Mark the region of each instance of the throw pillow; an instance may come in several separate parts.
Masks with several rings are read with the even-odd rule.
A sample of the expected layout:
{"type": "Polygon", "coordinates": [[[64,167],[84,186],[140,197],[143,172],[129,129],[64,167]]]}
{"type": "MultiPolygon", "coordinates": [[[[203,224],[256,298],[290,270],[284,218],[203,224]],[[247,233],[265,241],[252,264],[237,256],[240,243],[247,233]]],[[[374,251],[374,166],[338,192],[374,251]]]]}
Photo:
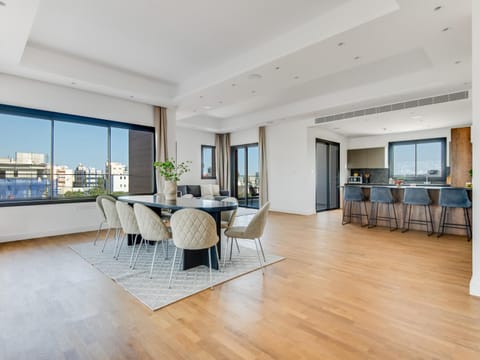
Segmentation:
{"type": "Polygon", "coordinates": [[[212,192],[214,196],[219,196],[220,194],[220,188],[218,184],[212,184],[212,192]]]}
{"type": "Polygon", "coordinates": [[[205,185],[201,185],[201,196],[203,197],[207,196],[211,196],[213,195],[212,188],[211,184],[203,184],[205,185]]]}

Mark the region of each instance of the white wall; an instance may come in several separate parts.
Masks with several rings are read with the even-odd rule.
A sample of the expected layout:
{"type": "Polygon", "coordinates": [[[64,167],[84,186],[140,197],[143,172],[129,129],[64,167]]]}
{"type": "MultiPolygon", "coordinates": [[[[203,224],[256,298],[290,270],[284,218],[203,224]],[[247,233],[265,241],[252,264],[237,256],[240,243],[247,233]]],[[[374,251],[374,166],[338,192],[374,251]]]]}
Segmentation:
{"type": "Polygon", "coordinates": [[[259,132],[258,127],[254,127],[252,128],[235,132],[231,133],[230,138],[230,142],[231,146],[242,145],[254,143],[258,143],[259,136],[259,132]]]}
{"type": "Polygon", "coordinates": [[[177,162],[192,161],[191,167],[191,171],[183,175],[179,184],[197,185],[201,184],[216,183],[216,180],[206,179],[201,179],[201,145],[215,145],[215,134],[213,133],[190,129],[181,127],[177,127],[176,131],[177,147],[177,162]]]}
{"type": "Polygon", "coordinates": [[[451,138],[451,128],[444,128],[440,129],[435,129],[420,131],[400,133],[371,136],[348,138],[348,149],[357,149],[366,148],[385,147],[385,167],[388,168],[388,143],[392,141],[404,141],[411,140],[443,137],[447,138],[447,149],[446,158],[447,166],[449,166],[449,148],[448,144],[451,138]]]}
{"type": "MultiPolygon", "coordinates": [[[[82,91],[66,87],[58,86],[8,75],[0,74],[0,103],[87,116],[151,126],[153,125],[153,108],[147,105],[82,91]]],[[[94,203],[74,203],[72,204],[62,204],[27,206],[0,207],[0,242],[8,241],[91,230],[95,230],[98,226],[100,219],[94,203]]],[[[173,126],[172,133],[174,137],[175,130],[173,126]]]]}
{"type": "Polygon", "coordinates": [[[480,219],[479,215],[480,211],[480,192],[477,190],[480,189],[480,166],[476,166],[480,163],[480,1],[473,0],[472,18],[473,30],[473,36],[472,40],[473,50],[473,74],[472,78],[473,112],[473,120],[471,138],[473,145],[473,154],[472,165],[474,174],[472,179],[474,191],[472,192],[473,200],[473,207],[472,214],[474,214],[473,225],[472,258],[472,278],[470,284],[470,294],[480,296],[480,219]]]}

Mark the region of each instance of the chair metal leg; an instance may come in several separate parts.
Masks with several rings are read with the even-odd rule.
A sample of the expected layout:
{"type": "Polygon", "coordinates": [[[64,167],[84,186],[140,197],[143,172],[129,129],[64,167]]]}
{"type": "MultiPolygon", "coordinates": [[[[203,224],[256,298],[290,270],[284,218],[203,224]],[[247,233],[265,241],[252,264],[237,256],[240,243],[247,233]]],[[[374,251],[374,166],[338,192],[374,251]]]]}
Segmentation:
{"type": "Polygon", "coordinates": [[[98,241],[99,234],[102,228],[102,225],[106,222],[102,221],[99,225],[99,227],[97,231],[96,237],[93,245],[96,246],[97,241],[98,241]]]}
{"type": "Polygon", "coordinates": [[[218,248],[216,244],[215,247],[215,253],[217,261],[218,267],[219,272],[220,270],[223,271],[223,269],[221,269],[219,255],[218,248]]]}
{"type": "Polygon", "coordinates": [[[403,204],[403,221],[402,230],[401,232],[403,233],[407,231],[408,231],[407,224],[408,223],[407,216],[408,206],[407,204],[403,204]]]}
{"type": "Polygon", "coordinates": [[[127,236],[127,235],[125,232],[121,239],[119,247],[117,251],[116,256],[114,254],[115,259],[118,260],[121,249],[122,246],[124,241],[127,236]]]}
{"type": "Polygon", "coordinates": [[[373,202],[371,202],[370,219],[369,223],[368,228],[372,228],[376,226],[376,209],[378,209],[378,207],[377,203],[373,202]]]}
{"type": "Polygon", "coordinates": [[[108,227],[107,233],[105,237],[104,243],[102,248],[101,252],[104,252],[105,247],[108,239],[109,235],[111,229],[109,228],[108,227]]]}
{"type": "Polygon", "coordinates": [[[438,238],[443,235],[444,224],[445,220],[446,207],[442,207],[441,212],[439,224],[437,234],[437,238],[438,238]]]}
{"type": "Polygon", "coordinates": [[[174,254],[172,262],[171,270],[170,275],[168,288],[171,288],[171,286],[173,274],[176,258],[178,248],[176,247],[175,246],[174,254]]]}
{"type": "Polygon", "coordinates": [[[212,289],[213,289],[212,284],[212,263],[211,259],[212,255],[212,249],[210,248],[208,249],[209,271],[209,283],[212,289]]]}
{"type": "Polygon", "coordinates": [[[262,239],[258,238],[259,247],[260,247],[263,258],[265,263],[266,263],[266,259],[262,244],[261,245],[261,240],[262,239]]]}
{"type": "Polygon", "coordinates": [[[135,236],[133,240],[132,249],[130,258],[129,267],[133,266],[132,265],[133,258],[135,251],[136,243],[138,235],[139,234],[135,234],[135,236]]]}
{"type": "Polygon", "coordinates": [[[264,273],[264,266],[261,259],[259,249],[257,243],[257,239],[254,239],[254,241],[256,248],[257,255],[262,271],[262,276],[264,273]]]}
{"type": "Polygon", "coordinates": [[[238,253],[240,254],[240,249],[237,239],[235,239],[235,242],[238,253]]]}
{"type": "Polygon", "coordinates": [[[229,259],[230,261],[232,260],[233,246],[233,239],[235,239],[236,242],[236,238],[233,238],[232,238],[230,244],[230,255],[229,259]]]}
{"type": "MultiPolygon", "coordinates": [[[[362,227],[370,225],[369,224],[369,219],[368,212],[367,208],[366,201],[362,201],[364,206],[367,222],[368,223],[364,224],[362,222],[362,227]]],[[[362,220],[363,222],[363,217],[362,220]]]]}
{"type": "Polygon", "coordinates": [[[429,235],[427,236],[431,236],[434,232],[434,227],[432,214],[430,205],[427,205],[429,217],[430,218],[431,232],[427,234],[429,235]]]}
{"type": "Polygon", "coordinates": [[[396,212],[395,203],[390,203],[392,204],[394,217],[395,223],[395,228],[394,230],[398,229],[398,223],[397,216],[396,212]]]}
{"type": "Polygon", "coordinates": [[[471,227],[470,220],[467,208],[464,208],[464,216],[466,228],[467,237],[467,241],[470,241],[471,239],[471,227]]]}
{"type": "Polygon", "coordinates": [[[142,244],[145,243],[145,240],[142,236],[142,239],[140,243],[136,254],[135,259],[132,266],[132,269],[135,269],[135,267],[139,254],[140,250],[141,252],[142,244]]]}
{"type": "MultiPolygon", "coordinates": [[[[228,243],[229,237],[226,237],[225,240],[225,248],[224,253],[223,266],[226,267],[226,261],[228,249],[228,243]]],[[[232,240],[230,241],[233,241],[233,237],[232,240]]]]}
{"type": "Polygon", "coordinates": [[[115,241],[114,251],[113,258],[117,257],[116,256],[117,249],[119,244],[119,229],[115,229],[114,237],[115,241]]]}
{"type": "Polygon", "coordinates": [[[152,261],[150,271],[150,278],[151,280],[152,276],[154,264],[155,259],[158,245],[158,240],[155,245],[152,261]]]}
{"type": "Polygon", "coordinates": [[[347,223],[345,220],[346,214],[346,210],[347,202],[345,199],[343,203],[342,214],[342,225],[348,224],[347,223]]]}

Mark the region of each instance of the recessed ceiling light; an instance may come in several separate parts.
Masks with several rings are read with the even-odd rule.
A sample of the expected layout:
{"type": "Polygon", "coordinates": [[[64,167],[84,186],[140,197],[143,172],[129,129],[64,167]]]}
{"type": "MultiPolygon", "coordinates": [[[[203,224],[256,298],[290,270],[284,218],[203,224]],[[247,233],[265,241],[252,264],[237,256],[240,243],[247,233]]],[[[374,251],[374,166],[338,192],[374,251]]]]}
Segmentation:
{"type": "Polygon", "coordinates": [[[450,30],[450,28],[448,27],[446,27],[442,29],[442,32],[446,32],[450,30]]]}
{"type": "Polygon", "coordinates": [[[277,66],[276,65],[275,70],[279,70],[280,68],[281,67],[277,66]]]}
{"type": "Polygon", "coordinates": [[[221,101],[218,101],[219,104],[223,104],[223,101],[219,100],[221,101]]]}
{"type": "Polygon", "coordinates": [[[72,80],[71,85],[76,85],[76,82],[73,82],[72,80]]]}
{"type": "Polygon", "coordinates": [[[297,80],[301,77],[297,76],[294,76],[293,80],[294,79],[297,80]]]}
{"type": "Polygon", "coordinates": [[[443,8],[442,7],[442,6],[438,6],[434,8],[434,11],[438,11],[443,8]]]}
{"type": "Polygon", "coordinates": [[[256,91],[254,90],[251,91],[252,94],[256,94],[256,91]]]}
{"type": "Polygon", "coordinates": [[[232,83],[231,86],[234,87],[236,86],[236,83],[232,83]]]}
{"type": "Polygon", "coordinates": [[[454,62],[456,63],[454,64],[459,64],[463,61],[460,60],[458,60],[454,62]]]}
{"type": "Polygon", "coordinates": [[[251,73],[248,77],[248,79],[253,80],[257,80],[262,79],[262,75],[254,73],[252,75],[251,73]]]}
{"type": "Polygon", "coordinates": [[[135,97],[132,95],[129,97],[133,99],[135,97]]]}
{"type": "Polygon", "coordinates": [[[206,110],[208,110],[212,108],[212,107],[208,105],[206,105],[202,107],[206,110]]]}
{"type": "Polygon", "coordinates": [[[197,109],[193,109],[193,112],[196,113],[197,111],[197,109]]]}
{"type": "Polygon", "coordinates": [[[201,95],[199,97],[200,99],[204,99],[202,98],[205,96],[201,95]]]}
{"type": "Polygon", "coordinates": [[[4,1],[0,1],[0,6],[6,6],[6,3],[4,1]]]}
{"type": "Polygon", "coordinates": [[[336,46],[340,47],[344,45],[346,43],[342,42],[340,42],[336,44],[338,45],[336,46]]]}
{"type": "Polygon", "coordinates": [[[356,56],[355,55],[354,60],[359,60],[360,58],[360,56],[356,56]]]}

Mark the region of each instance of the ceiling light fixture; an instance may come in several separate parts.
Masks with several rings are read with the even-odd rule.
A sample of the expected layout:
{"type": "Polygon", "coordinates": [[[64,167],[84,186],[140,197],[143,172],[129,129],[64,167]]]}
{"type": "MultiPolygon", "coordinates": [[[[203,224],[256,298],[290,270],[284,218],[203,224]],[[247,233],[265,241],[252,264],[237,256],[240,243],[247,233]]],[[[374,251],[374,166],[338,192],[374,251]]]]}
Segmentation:
{"type": "Polygon", "coordinates": [[[251,73],[248,77],[249,80],[257,80],[262,79],[262,75],[254,73],[252,75],[251,73]]]}
{"type": "Polygon", "coordinates": [[[256,94],[256,91],[254,90],[251,91],[252,94],[256,94]]]}
{"type": "Polygon", "coordinates": [[[442,32],[446,32],[450,30],[450,28],[448,27],[446,27],[442,29],[442,32]]]}
{"type": "Polygon", "coordinates": [[[336,45],[339,47],[343,46],[345,43],[344,42],[340,42],[336,45]]]}
{"type": "Polygon", "coordinates": [[[280,68],[281,67],[277,66],[276,65],[275,70],[279,70],[280,68]]]}
{"type": "Polygon", "coordinates": [[[360,58],[360,56],[356,56],[355,55],[354,60],[359,60],[360,58]]]}
{"type": "Polygon", "coordinates": [[[76,82],[73,82],[72,80],[71,85],[76,85],[76,82]]]}
{"type": "Polygon", "coordinates": [[[295,77],[292,79],[297,80],[299,79],[299,76],[293,76],[295,77]]]}
{"type": "Polygon", "coordinates": [[[231,86],[234,87],[236,86],[236,83],[232,83],[231,86]]]}
{"type": "Polygon", "coordinates": [[[455,64],[457,64],[457,65],[461,63],[462,61],[461,60],[457,60],[456,62],[455,60],[455,64]]]}
{"type": "Polygon", "coordinates": [[[223,104],[223,101],[219,100],[221,101],[218,101],[219,104],[223,104]]]}
{"type": "Polygon", "coordinates": [[[6,6],[6,3],[4,1],[0,1],[0,6],[6,6]]]}
{"type": "Polygon", "coordinates": [[[205,96],[201,95],[199,97],[200,99],[204,99],[202,98],[205,96]]]}
{"type": "Polygon", "coordinates": [[[442,6],[438,6],[434,8],[434,11],[438,11],[443,8],[442,7],[442,6]]]}

